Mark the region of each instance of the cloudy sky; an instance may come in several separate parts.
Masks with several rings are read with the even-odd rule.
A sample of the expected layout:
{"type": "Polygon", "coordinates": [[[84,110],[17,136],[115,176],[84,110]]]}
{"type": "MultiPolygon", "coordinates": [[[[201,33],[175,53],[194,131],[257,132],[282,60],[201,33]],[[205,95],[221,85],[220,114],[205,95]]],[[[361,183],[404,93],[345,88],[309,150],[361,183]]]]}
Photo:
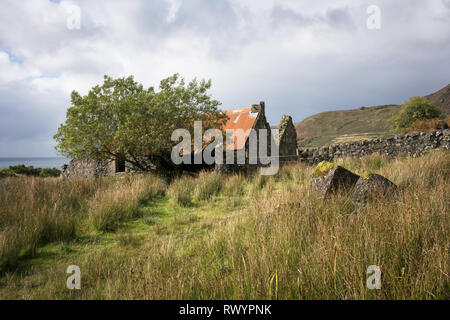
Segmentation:
{"type": "Polygon", "coordinates": [[[17,156],[56,156],[52,136],[64,120],[72,89],[84,94],[94,85],[101,83],[104,73],[115,77],[131,75],[146,86],[158,85],[159,80],[177,72],[189,80],[193,78],[211,78],[213,82],[212,96],[223,103],[223,109],[246,106],[265,100],[269,121],[273,124],[278,122],[282,114],[291,114],[296,122],[321,111],[401,102],[410,96],[430,94],[450,83],[450,0],[321,1],[277,0],[90,0],[82,1],[16,0],[0,0],[0,157],[17,156]],[[373,21],[372,10],[368,15],[367,8],[374,4],[380,9],[381,29],[368,29],[367,20],[373,21]],[[78,7],[81,20],[77,19],[78,7]]]}

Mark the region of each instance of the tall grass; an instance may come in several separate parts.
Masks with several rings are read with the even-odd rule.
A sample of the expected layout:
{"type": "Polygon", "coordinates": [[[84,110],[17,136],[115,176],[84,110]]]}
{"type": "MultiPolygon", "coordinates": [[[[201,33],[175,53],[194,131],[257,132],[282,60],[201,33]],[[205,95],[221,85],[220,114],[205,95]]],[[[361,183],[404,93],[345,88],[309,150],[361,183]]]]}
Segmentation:
{"type": "MultiPolygon", "coordinates": [[[[378,172],[381,168],[387,165],[391,160],[387,156],[378,154],[374,154],[368,155],[361,158],[342,158],[337,160],[336,163],[341,165],[355,172],[356,173],[361,175],[378,172]]],[[[398,159],[402,158],[399,155],[398,159]]]]}
{"type": "Polygon", "coordinates": [[[116,229],[120,221],[136,217],[143,202],[154,198],[160,196],[164,195],[166,187],[164,181],[159,177],[152,175],[139,175],[137,176],[126,176],[119,182],[107,189],[97,191],[93,198],[89,200],[88,205],[89,218],[95,228],[100,231],[110,231],[116,229]]]}
{"type": "MultiPolygon", "coordinates": [[[[83,274],[82,290],[73,293],[66,289],[65,261],[40,271],[33,279],[43,284],[39,291],[26,297],[52,298],[159,299],[449,299],[450,228],[448,192],[450,184],[450,151],[436,151],[419,158],[402,158],[390,159],[374,155],[361,159],[343,159],[338,162],[358,174],[368,171],[381,174],[399,185],[399,192],[394,195],[371,200],[360,206],[351,202],[351,195],[343,193],[324,201],[310,188],[309,180],[314,168],[301,164],[290,165],[282,168],[280,176],[261,178],[256,176],[243,179],[231,176],[226,178],[224,184],[241,181],[249,191],[243,194],[251,203],[222,219],[211,212],[212,223],[206,232],[192,232],[203,229],[205,212],[198,216],[193,214],[197,208],[186,209],[190,214],[177,233],[158,233],[159,228],[167,228],[156,223],[153,233],[138,241],[121,236],[121,249],[113,250],[109,247],[70,259],[70,263],[79,265],[83,274]],[[382,274],[382,290],[371,290],[366,287],[367,269],[371,264],[380,266],[382,274]],[[133,246],[140,246],[135,250],[128,250],[133,246]]],[[[196,178],[184,177],[171,183],[167,193],[172,199],[188,192],[193,200],[196,178]]],[[[9,278],[9,282],[26,286],[29,280],[13,273],[9,278]]],[[[230,192],[223,186],[222,193],[230,192]]],[[[201,178],[207,180],[207,173],[201,178]]]]}
{"type": "Polygon", "coordinates": [[[158,196],[163,195],[166,187],[162,179],[152,176],[143,175],[132,177],[123,177],[118,181],[111,179],[97,179],[93,180],[79,179],[72,179],[63,181],[58,178],[47,178],[29,177],[7,178],[0,180],[0,269],[16,265],[19,257],[33,255],[39,246],[49,242],[57,241],[61,242],[73,239],[77,236],[79,222],[88,217],[96,229],[103,231],[113,229],[119,220],[135,216],[139,206],[142,201],[158,196]]]}
{"type": "Polygon", "coordinates": [[[105,185],[105,181],[100,180],[90,181],[78,179],[73,179],[69,181],[62,181],[57,178],[18,177],[20,178],[4,178],[0,182],[0,268],[15,264],[20,255],[33,255],[37,247],[41,244],[53,241],[64,241],[74,238],[76,234],[76,226],[80,218],[80,214],[86,209],[86,199],[98,189],[105,185]]]}
{"type": "Polygon", "coordinates": [[[229,197],[241,197],[245,195],[246,190],[246,186],[248,183],[246,177],[241,174],[233,174],[223,178],[223,184],[221,192],[226,196],[229,197]]]}
{"type": "MultiPolygon", "coordinates": [[[[275,191],[265,193],[266,188],[251,194],[251,204],[244,214],[209,232],[190,239],[189,243],[175,241],[171,238],[147,246],[143,255],[130,258],[124,252],[115,252],[113,258],[107,259],[104,251],[91,254],[96,258],[86,257],[79,262],[85,272],[88,289],[79,294],[81,298],[89,298],[100,284],[106,288],[101,298],[196,299],[448,299],[449,271],[449,212],[448,191],[450,180],[448,173],[450,164],[448,152],[434,152],[422,158],[397,160],[365,158],[354,162],[359,164],[359,170],[373,170],[384,175],[400,185],[398,196],[377,199],[360,206],[351,204],[350,195],[340,194],[325,202],[310,189],[309,178],[314,169],[300,164],[288,166],[293,173],[280,180],[275,191]],[[382,290],[369,290],[366,286],[366,270],[371,265],[379,265],[382,271],[382,290]],[[137,272],[140,277],[132,277],[137,272]],[[128,281],[118,281],[124,277],[128,281]]],[[[345,158],[343,162],[352,171],[351,160],[345,158]]]]}
{"type": "Polygon", "coordinates": [[[210,172],[206,171],[202,171],[196,179],[195,182],[195,190],[194,195],[196,199],[200,201],[205,200],[210,200],[213,196],[218,195],[222,188],[223,184],[224,176],[220,173],[216,171],[212,171],[210,172]]]}
{"type": "Polygon", "coordinates": [[[182,207],[188,207],[193,205],[195,201],[206,201],[219,194],[223,187],[225,176],[216,171],[201,171],[196,177],[184,175],[174,180],[169,187],[167,192],[172,201],[176,204],[182,207]]]}
{"type": "Polygon", "coordinates": [[[187,207],[192,205],[193,195],[194,190],[195,186],[193,177],[187,176],[182,176],[171,183],[167,191],[168,196],[170,197],[173,203],[182,207],[187,207]]]}
{"type": "Polygon", "coordinates": [[[251,193],[255,193],[260,191],[271,181],[270,177],[265,175],[261,175],[258,173],[256,173],[252,178],[250,187],[251,189],[251,193]]]}

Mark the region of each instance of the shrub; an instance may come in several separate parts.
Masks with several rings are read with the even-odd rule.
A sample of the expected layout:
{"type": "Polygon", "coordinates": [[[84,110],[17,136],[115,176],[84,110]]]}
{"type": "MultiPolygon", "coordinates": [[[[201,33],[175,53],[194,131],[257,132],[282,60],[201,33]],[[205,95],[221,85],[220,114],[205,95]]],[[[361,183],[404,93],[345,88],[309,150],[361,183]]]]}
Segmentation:
{"type": "Polygon", "coordinates": [[[27,167],[23,164],[20,165],[10,166],[9,169],[17,174],[23,174],[29,176],[38,176],[41,170],[40,168],[34,168],[33,166],[29,166],[27,167]]]}
{"type": "Polygon", "coordinates": [[[10,169],[0,169],[0,178],[11,177],[17,176],[16,175],[16,173],[10,169]]]}
{"type": "Polygon", "coordinates": [[[392,118],[391,123],[391,131],[396,132],[403,132],[407,130],[415,121],[420,120],[437,118],[441,115],[441,111],[433,105],[430,101],[423,97],[411,97],[409,101],[405,101],[401,108],[400,112],[392,118]]]}
{"type": "Polygon", "coordinates": [[[408,132],[415,132],[430,131],[446,129],[450,127],[450,117],[445,118],[447,119],[442,120],[437,118],[433,119],[421,120],[417,120],[412,124],[408,130],[408,132]]]}
{"type": "Polygon", "coordinates": [[[60,176],[61,172],[61,171],[55,168],[45,168],[43,169],[39,168],[35,168],[32,166],[28,166],[28,167],[23,164],[19,165],[10,166],[8,169],[0,169],[0,177],[15,176],[22,175],[31,176],[50,177],[56,177],[60,176]]]}
{"type": "Polygon", "coordinates": [[[44,177],[59,177],[61,175],[61,171],[55,168],[44,168],[40,171],[39,176],[44,177]]]}

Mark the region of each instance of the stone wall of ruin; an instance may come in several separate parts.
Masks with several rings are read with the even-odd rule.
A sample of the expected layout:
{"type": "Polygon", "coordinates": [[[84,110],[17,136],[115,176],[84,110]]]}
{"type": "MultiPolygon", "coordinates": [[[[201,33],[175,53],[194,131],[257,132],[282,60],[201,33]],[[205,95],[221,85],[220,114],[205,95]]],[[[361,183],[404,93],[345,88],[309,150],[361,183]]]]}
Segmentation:
{"type": "Polygon", "coordinates": [[[279,151],[280,161],[284,158],[289,158],[297,155],[297,135],[295,127],[292,120],[292,117],[287,115],[283,115],[280,122],[278,139],[279,151]]]}
{"type": "Polygon", "coordinates": [[[108,176],[114,174],[116,170],[115,165],[115,161],[102,161],[104,162],[89,160],[71,160],[69,164],[62,166],[62,171],[61,175],[62,179],[74,178],[75,177],[91,179],[101,176],[108,176]]]}

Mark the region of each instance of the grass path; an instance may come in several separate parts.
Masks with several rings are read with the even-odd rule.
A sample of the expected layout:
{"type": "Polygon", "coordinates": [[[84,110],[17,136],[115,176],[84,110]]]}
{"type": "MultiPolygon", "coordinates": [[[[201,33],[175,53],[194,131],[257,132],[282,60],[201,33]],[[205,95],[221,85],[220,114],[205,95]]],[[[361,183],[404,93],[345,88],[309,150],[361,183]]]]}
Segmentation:
{"type": "Polygon", "coordinates": [[[40,273],[60,268],[59,272],[64,271],[67,266],[74,264],[96,251],[109,251],[112,257],[116,252],[124,253],[131,258],[139,254],[140,250],[150,243],[170,241],[183,242],[193,238],[197,239],[201,238],[214,228],[223,226],[231,219],[242,214],[246,207],[248,200],[239,198],[231,199],[223,196],[219,196],[210,201],[202,201],[194,203],[192,207],[183,208],[171,203],[169,198],[165,196],[153,201],[146,202],[140,209],[140,218],[120,222],[119,228],[114,232],[99,232],[86,223],[82,226],[83,234],[78,236],[75,240],[65,243],[52,242],[37,249],[33,257],[22,258],[13,272],[6,272],[0,279],[0,299],[27,298],[28,290],[36,287],[36,283],[40,283],[40,273]],[[17,286],[20,282],[24,287],[17,286]]]}

